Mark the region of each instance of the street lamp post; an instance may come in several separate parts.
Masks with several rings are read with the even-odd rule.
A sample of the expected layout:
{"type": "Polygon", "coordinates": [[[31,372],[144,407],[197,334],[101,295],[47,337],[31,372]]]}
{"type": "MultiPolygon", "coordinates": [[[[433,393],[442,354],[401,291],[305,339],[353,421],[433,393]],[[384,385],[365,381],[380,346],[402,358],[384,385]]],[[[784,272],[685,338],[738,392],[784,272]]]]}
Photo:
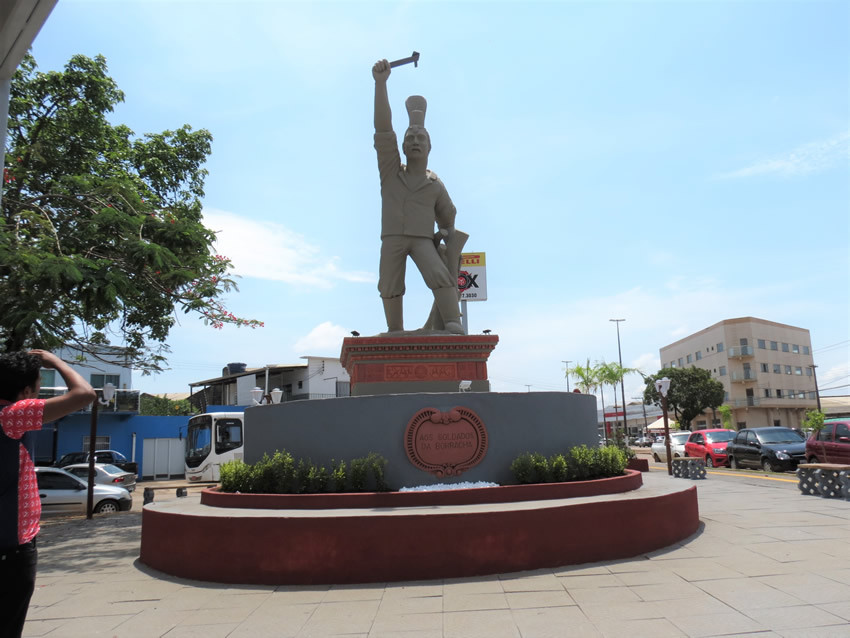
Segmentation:
{"type": "Polygon", "coordinates": [[[566,382],[567,392],[570,392],[569,377],[569,368],[568,364],[572,362],[568,360],[562,360],[563,364],[564,362],[566,367],[566,372],[565,376],[566,378],[566,382]]]}
{"type": "Polygon", "coordinates": [[[645,406],[644,400],[642,396],[640,397],[632,397],[633,400],[640,400],[642,408],[644,421],[645,424],[644,435],[648,435],[648,423],[645,406]]]}
{"type": "Polygon", "coordinates": [[[670,385],[670,379],[666,377],[655,381],[655,386],[657,391],[661,394],[664,425],[666,454],[668,470],[668,475],[672,475],[672,459],[670,443],[669,428],[667,413],[667,395],[670,385]]]}
{"type": "MultiPolygon", "coordinates": [[[[621,388],[623,411],[623,416],[624,422],[623,431],[624,441],[627,437],[627,426],[626,405],[624,387],[624,374],[621,378],[621,388]]],[[[621,351],[619,327],[619,323],[625,321],[625,319],[609,319],[610,322],[615,322],[617,329],[618,351],[620,370],[623,371],[622,356],[621,351]]]]}

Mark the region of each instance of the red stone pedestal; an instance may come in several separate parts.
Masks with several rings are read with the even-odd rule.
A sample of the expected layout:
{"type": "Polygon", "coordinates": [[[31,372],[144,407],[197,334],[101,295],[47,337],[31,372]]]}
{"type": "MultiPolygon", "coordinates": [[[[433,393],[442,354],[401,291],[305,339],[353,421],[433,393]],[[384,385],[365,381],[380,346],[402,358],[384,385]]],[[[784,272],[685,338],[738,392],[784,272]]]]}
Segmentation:
{"type": "Polygon", "coordinates": [[[487,378],[487,360],[498,342],[498,335],[405,335],[400,336],[351,337],[344,339],[341,354],[341,362],[351,378],[351,396],[432,392],[457,392],[461,381],[471,381],[470,391],[485,392],[490,390],[487,378]]]}

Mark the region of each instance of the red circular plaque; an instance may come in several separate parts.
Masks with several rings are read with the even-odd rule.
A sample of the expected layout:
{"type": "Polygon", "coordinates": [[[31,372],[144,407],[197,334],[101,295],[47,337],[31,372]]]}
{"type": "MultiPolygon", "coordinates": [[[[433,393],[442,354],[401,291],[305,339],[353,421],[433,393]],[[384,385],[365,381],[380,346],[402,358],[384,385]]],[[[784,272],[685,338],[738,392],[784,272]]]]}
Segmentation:
{"type": "Polygon", "coordinates": [[[407,426],[405,434],[405,447],[409,460],[416,466],[439,477],[458,475],[479,463],[486,453],[488,444],[487,432],[482,421],[474,411],[464,407],[455,407],[450,410],[443,412],[435,408],[425,408],[416,413],[407,426]]]}

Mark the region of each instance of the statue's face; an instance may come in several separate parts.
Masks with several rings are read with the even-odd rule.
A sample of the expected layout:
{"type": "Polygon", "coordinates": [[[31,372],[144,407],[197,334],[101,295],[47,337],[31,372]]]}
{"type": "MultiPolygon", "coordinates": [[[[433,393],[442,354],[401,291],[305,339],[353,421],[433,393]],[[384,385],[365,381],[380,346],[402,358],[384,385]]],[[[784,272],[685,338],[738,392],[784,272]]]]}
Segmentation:
{"type": "Polygon", "coordinates": [[[408,163],[412,159],[427,159],[431,149],[430,137],[426,129],[422,127],[409,127],[405,134],[402,147],[405,155],[408,159],[408,163]]]}

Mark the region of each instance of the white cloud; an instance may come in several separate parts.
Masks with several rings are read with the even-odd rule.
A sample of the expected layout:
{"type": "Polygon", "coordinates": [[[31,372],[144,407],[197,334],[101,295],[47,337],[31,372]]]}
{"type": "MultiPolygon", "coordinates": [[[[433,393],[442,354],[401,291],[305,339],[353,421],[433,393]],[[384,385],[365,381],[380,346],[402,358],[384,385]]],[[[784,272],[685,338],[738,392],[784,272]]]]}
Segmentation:
{"type": "Polygon", "coordinates": [[[241,276],[284,282],[291,284],[329,289],[338,281],[369,283],[376,281],[373,273],[360,271],[345,271],[339,267],[339,258],[322,255],[320,248],[308,242],[303,236],[288,229],[280,224],[266,221],[260,222],[229,212],[206,208],[203,213],[205,225],[217,233],[216,252],[230,258],[234,267],[234,273],[241,276]]]}
{"type": "Polygon", "coordinates": [[[848,140],[850,140],[850,132],[844,132],[830,139],[806,144],[798,147],[789,153],[774,157],[760,160],[751,165],[741,169],[719,175],[719,179],[732,179],[774,174],[784,177],[790,177],[812,173],[828,169],[842,161],[846,162],[848,158],[848,140]]]}
{"type": "Polygon", "coordinates": [[[328,351],[334,352],[338,352],[343,339],[349,335],[348,330],[340,326],[327,321],[318,325],[314,328],[304,337],[300,339],[295,343],[293,348],[297,353],[310,354],[315,354],[328,351]]]}

